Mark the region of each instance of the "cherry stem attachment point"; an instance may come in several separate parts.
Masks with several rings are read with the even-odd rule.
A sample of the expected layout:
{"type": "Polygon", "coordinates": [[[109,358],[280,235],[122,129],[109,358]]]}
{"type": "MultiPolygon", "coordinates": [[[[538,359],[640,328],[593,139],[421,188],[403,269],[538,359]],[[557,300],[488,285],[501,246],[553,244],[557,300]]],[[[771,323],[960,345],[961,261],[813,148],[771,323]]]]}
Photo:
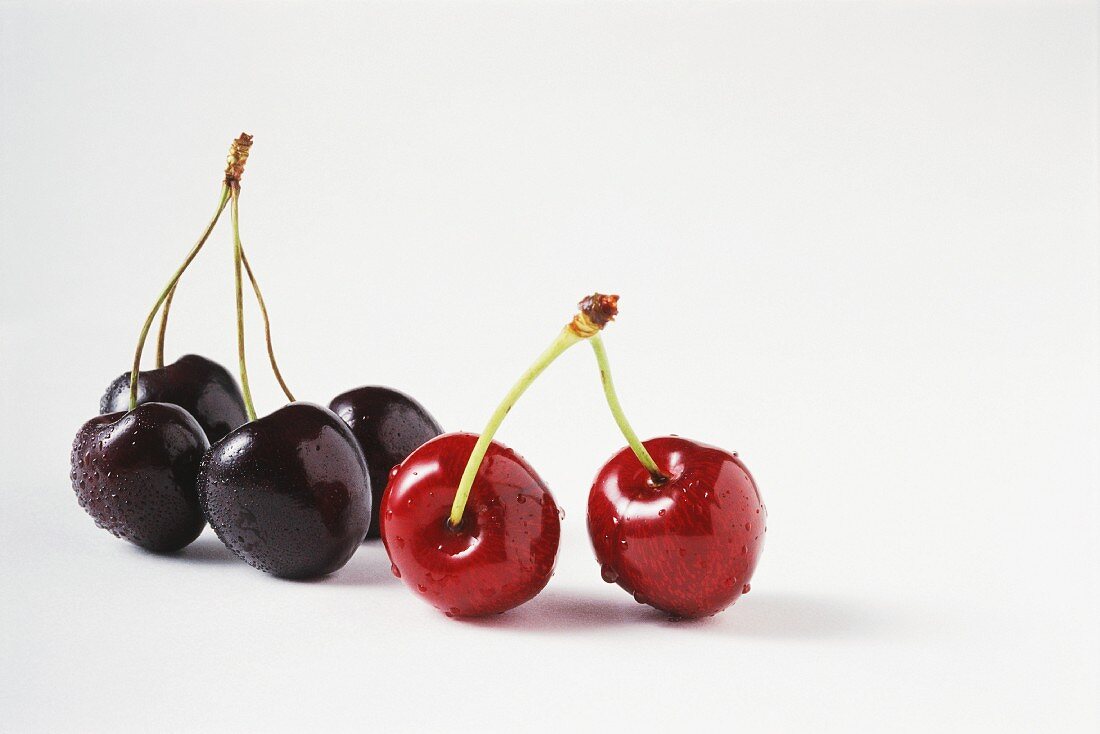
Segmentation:
{"type": "Polygon", "coordinates": [[[580,311],[547,348],[523,374],[499,404],[476,442],[462,474],[450,512],[449,523],[452,528],[459,527],[476,476],[491,442],[504,419],[516,402],[541,373],[559,356],[570,347],[579,342],[597,335],[602,328],[613,319],[617,311],[618,296],[597,294],[583,299],[579,305],[580,311]]]}
{"type": "Polygon", "coordinates": [[[621,432],[641,464],[650,473],[653,483],[660,485],[668,481],[669,477],[661,471],[629,423],[623,411],[614,386],[606,352],[601,336],[597,333],[589,339],[599,367],[601,380],[607,403],[621,432]]]}
{"type": "Polygon", "coordinates": [[[251,395],[247,371],[245,347],[242,276],[242,262],[243,252],[239,232],[239,185],[231,185],[231,215],[234,244],[234,267],[237,332],[239,367],[242,390],[248,421],[254,421],[257,417],[251,395]]]}
{"type": "MultiPolygon", "coordinates": [[[[161,306],[165,302],[183,274],[202,248],[206,241],[213,226],[213,221],[203,236],[193,247],[160,294],[145,321],[141,330],[134,357],[130,379],[129,410],[134,410],[137,406],[138,375],[145,342],[154,319],[161,306]]],[[[229,186],[223,186],[218,213],[223,209],[230,196],[229,186]]]]}
{"type": "MultiPolygon", "coordinates": [[[[164,368],[164,346],[171,305],[179,282],[171,286],[164,301],[158,335],[156,353],[156,368],[164,368]]],[[[223,184],[219,205],[215,213],[199,239],[196,248],[201,248],[209,237],[223,212],[229,200],[228,184],[223,184]]]]}

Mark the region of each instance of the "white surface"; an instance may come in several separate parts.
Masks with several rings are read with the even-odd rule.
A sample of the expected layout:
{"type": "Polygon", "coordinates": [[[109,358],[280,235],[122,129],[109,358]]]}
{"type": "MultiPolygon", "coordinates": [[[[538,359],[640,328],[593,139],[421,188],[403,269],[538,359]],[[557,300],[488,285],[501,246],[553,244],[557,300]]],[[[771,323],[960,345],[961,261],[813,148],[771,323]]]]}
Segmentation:
{"type": "MultiPolygon", "coordinates": [[[[3,541],[0,615],[0,731],[482,731],[660,730],[1097,731],[1098,713],[1097,492],[1098,401],[1097,10],[1082,3],[522,5],[22,5],[0,5],[0,188],[3,541]],[[492,622],[454,623],[420,603],[390,576],[382,548],[366,546],[340,574],[319,583],[280,583],[230,558],[209,532],[178,558],[148,556],[96,529],[75,503],[67,478],[68,443],[110,379],[126,369],[142,315],[213,209],[226,146],[244,128],[257,136],[242,196],[242,234],[270,302],[285,375],[302,397],[319,402],[360,383],[393,384],[420,398],[449,429],[478,430],[501,394],[592,289],[621,292],[623,314],[605,335],[625,406],[642,435],[676,432],[739,450],[759,481],[770,511],[769,542],[749,596],[712,621],[671,624],[601,581],[582,527],[588,482],[621,442],[603,404],[589,350],[567,353],[512,413],[500,436],[542,472],[567,514],[558,573],[537,601],[492,622]]],[[[168,347],[234,363],[229,234],[223,225],[182,286],[168,347]]],[[[255,392],[262,411],[279,405],[254,319],[249,323],[255,392]]]]}

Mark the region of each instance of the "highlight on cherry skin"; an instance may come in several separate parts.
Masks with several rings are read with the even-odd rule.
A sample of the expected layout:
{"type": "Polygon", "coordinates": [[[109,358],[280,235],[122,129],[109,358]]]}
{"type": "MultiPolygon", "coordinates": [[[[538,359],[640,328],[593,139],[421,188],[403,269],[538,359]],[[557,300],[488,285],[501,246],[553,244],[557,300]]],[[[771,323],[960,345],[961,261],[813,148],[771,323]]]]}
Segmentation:
{"type": "MultiPolygon", "coordinates": [[[[173,363],[151,370],[143,370],[138,373],[137,405],[152,402],[171,403],[179,406],[191,414],[203,429],[209,441],[213,443],[246,421],[246,412],[240,387],[224,366],[202,356],[190,354],[180,358],[173,363]]],[[[126,372],[114,380],[107,388],[100,401],[100,415],[124,410],[128,408],[131,373],[126,372]]]]}
{"type": "Polygon", "coordinates": [[[431,439],[443,433],[442,427],[422,405],[410,396],[394,389],[380,386],[364,386],[343,393],[333,398],[328,407],[348,424],[365,456],[370,477],[372,496],[372,517],[365,539],[380,538],[381,500],[391,469],[405,460],[415,449],[431,439]]]}
{"type": "Polygon", "coordinates": [[[735,453],[680,437],[668,436],[644,441],[644,446],[666,478],[656,480],[638,460],[630,447],[624,447],[602,467],[589,493],[587,527],[605,581],[618,584],[637,600],[680,618],[711,616],[735,603],[748,590],[763,547],[768,515],[751,474],[735,453]]]}
{"type": "Polygon", "coordinates": [[[326,575],[344,566],[359,546],[371,520],[370,483],[364,458],[348,426],[327,408],[298,401],[241,426],[213,445],[202,459],[196,486],[199,501],[208,522],[228,549],[255,568],[283,578],[302,579],[326,575]]]}
{"type": "Polygon", "coordinates": [[[416,595],[451,617],[473,617],[505,612],[535,597],[546,585],[554,572],[560,536],[560,512],[548,488],[530,465],[511,450],[495,441],[489,444],[470,491],[461,521],[453,526],[449,520],[456,489],[479,436],[467,433],[448,433],[426,442],[392,471],[382,502],[381,536],[392,563],[391,571],[416,595]]]}
{"type": "Polygon", "coordinates": [[[195,493],[195,482],[200,459],[209,446],[205,434],[194,418],[180,407],[164,403],[146,403],[131,411],[93,417],[78,430],[71,451],[71,480],[78,502],[100,527],[125,540],[152,552],[170,552],[180,550],[199,536],[205,524],[195,493]]]}

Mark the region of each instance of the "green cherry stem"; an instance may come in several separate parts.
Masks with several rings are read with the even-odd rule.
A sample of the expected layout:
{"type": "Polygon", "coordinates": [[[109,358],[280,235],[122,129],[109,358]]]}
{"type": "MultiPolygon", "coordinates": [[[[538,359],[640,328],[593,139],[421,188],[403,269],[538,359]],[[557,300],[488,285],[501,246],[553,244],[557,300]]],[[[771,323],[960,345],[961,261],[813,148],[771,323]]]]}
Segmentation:
{"type": "Polygon", "coordinates": [[[240,253],[243,266],[250,281],[261,313],[264,325],[266,346],[272,370],[283,392],[290,402],[295,402],[295,398],[286,384],[277,363],[273,348],[269,318],[265,303],[259,285],[242,247],[240,253]]]}
{"type": "MultiPolygon", "coordinates": [[[[150,311],[142,327],[135,352],[131,373],[129,400],[129,411],[137,408],[137,398],[138,378],[142,354],[147,336],[158,311],[178,282],[183,273],[195,258],[205,243],[207,236],[203,236],[193,247],[187,256],[158,297],[153,307],[150,311]]],[[[220,208],[224,208],[225,202],[229,197],[229,186],[223,188],[222,197],[220,208]]],[[[206,235],[210,234],[208,229],[206,235]]]]}
{"type": "Polygon", "coordinates": [[[239,233],[239,186],[233,185],[231,189],[231,215],[234,243],[234,267],[237,332],[239,367],[242,390],[248,421],[254,421],[257,417],[252,398],[249,385],[246,361],[242,277],[242,265],[243,251],[239,233]]]}
{"type": "Polygon", "coordinates": [[[581,301],[579,306],[581,310],[519,379],[496,408],[478,439],[463,471],[450,512],[449,521],[451,527],[459,527],[475,479],[482,462],[492,440],[509,411],[527,389],[554,360],[569,348],[578,342],[596,335],[616,314],[618,296],[605,296],[597,293],[581,301]]]}
{"type": "Polygon", "coordinates": [[[562,330],[551,344],[522,375],[497,407],[477,441],[465,467],[453,502],[449,519],[452,527],[457,527],[461,521],[474,480],[490,444],[505,417],[519,398],[540,374],[559,356],[583,338],[566,327],[562,330]]]}
{"type": "MultiPolygon", "coordinates": [[[[164,301],[158,335],[156,353],[156,365],[158,369],[164,367],[164,345],[170,310],[178,283],[171,286],[164,301]]],[[[227,184],[223,184],[219,205],[211,220],[202,234],[196,246],[196,251],[201,248],[209,237],[229,201],[229,192],[227,184]]]]}
{"type": "Polygon", "coordinates": [[[589,339],[599,367],[601,380],[608,405],[622,434],[644,468],[649,472],[654,483],[659,485],[668,481],[669,477],[661,471],[629,423],[623,411],[615,389],[605,348],[601,336],[597,333],[589,339]]]}
{"type": "Polygon", "coordinates": [[[177,287],[173,287],[168,293],[163,305],[157,339],[156,354],[156,367],[159,369],[164,367],[164,346],[168,322],[169,314],[177,287]]]}

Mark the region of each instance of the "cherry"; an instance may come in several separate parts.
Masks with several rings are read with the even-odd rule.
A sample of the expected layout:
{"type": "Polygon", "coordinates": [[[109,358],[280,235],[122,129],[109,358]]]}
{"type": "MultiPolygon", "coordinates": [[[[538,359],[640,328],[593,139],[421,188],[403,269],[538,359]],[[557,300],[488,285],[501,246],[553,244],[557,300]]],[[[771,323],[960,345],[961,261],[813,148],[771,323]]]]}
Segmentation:
{"type": "MultiPolygon", "coordinates": [[[[236,382],[224,367],[202,356],[186,355],[175,362],[157,369],[140,371],[138,375],[137,400],[138,405],[150,402],[170,403],[180,406],[193,416],[202,428],[210,442],[214,442],[246,421],[246,413],[241,392],[236,382]]],[[[127,409],[131,375],[128,371],[113,381],[100,400],[100,413],[105,414],[127,409]]]]}
{"type": "Polygon", "coordinates": [[[667,478],[657,483],[628,446],[623,448],[602,467],[592,487],[588,503],[588,529],[605,581],[617,583],[638,600],[679,617],[705,617],[720,612],[749,590],[749,584],[761,553],[768,516],[750,472],[734,453],[683,438],[669,436],[649,440],[643,444],[667,478]]]}
{"type": "Polygon", "coordinates": [[[607,403],[627,443],[600,471],[589,494],[588,529],[605,581],[618,583],[638,600],[679,617],[709,616],[720,612],[749,590],[749,583],[761,554],[767,514],[754,481],[734,453],[678,437],[663,437],[642,443],[628,422],[617,397],[601,335],[595,334],[589,340],[596,357],[607,403]]]}
{"type": "Polygon", "coordinates": [[[544,588],[553,571],[560,537],[560,514],[547,487],[527,463],[493,439],[505,416],[535,379],[567,348],[599,332],[615,315],[617,297],[597,294],[583,300],[576,316],[520,378],[497,407],[481,435],[445,434],[424,444],[394,469],[382,500],[381,534],[395,574],[421,597],[450,616],[478,616],[504,612],[533,598],[544,588]]]}
{"type": "Polygon", "coordinates": [[[79,503],[101,528],[150,551],[167,552],[179,550],[197,538],[205,524],[195,493],[195,481],[200,459],[209,445],[202,429],[193,417],[179,406],[155,402],[142,404],[130,412],[116,412],[91,418],[78,431],[71,451],[71,480],[79,503]]]}
{"type": "Polygon", "coordinates": [[[255,277],[245,259],[239,231],[240,182],[239,177],[229,180],[233,237],[238,356],[242,391],[248,421],[213,445],[202,460],[197,485],[200,506],[217,535],[230,550],[256,568],[284,578],[307,578],[328,574],[342,567],[357,549],[369,526],[371,514],[371,488],[365,457],[349,427],[335,413],[318,405],[296,402],[279,374],[272,348],[266,309],[255,277]],[[291,403],[263,418],[257,418],[251,395],[246,362],[242,283],[242,267],[247,270],[264,318],[268,351],[274,373],[291,403]]]}
{"type": "Polygon", "coordinates": [[[235,385],[222,368],[200,357],[187,357],[166,368],[163,364],[163,341],[169,302],[182,275],[204,245],[229,200],[231,180],[239,180],[251,138],[244,134],[234,142],[219,203],[213,218],[158,297],[142,326],[130,373],[111,384],[101,402],[101,415],[88,421],[77,432],[71,456],[71,476],[78,500],[99,526],[142,547],[156,551],[179,550],[196,538],[205,524],[194,489],[200,457],[209,446],[207,433],[223,432],[239,424],[243,416],[234,410],[235,385]],[[142,375],[140,365],[147,334],[161,306],[165,303],[158,345],[158,369],[142,375]],[[143,393],[139,402],[139,383],[143,383],[143,393]],[[123,390],[128,378],[128,396],[123,390]],[[159,401],[182,403],[183,407],[159,401]]]}
{"type": "Polygon", "coordinates": [[[366,538],[380,537],[379,523],[381,498],[386,486],[390,469],[405,460],[415,449],[443,432],[439,424],[422,405],[406,394],[386,387],[368,386],[348,391],[337,396],[329,403],[329,408],[348,424],[366,458],[372,490],[372,517],[366,538]]]}
{"type": "Polygon", "coordinates": [[[449,520],[455,490],[478,437],[468,433],[449,433],[432,439],[415,450],[400,466],[394,468],[382,502],[382,535],[395,574],[413,591],[449,616],[479,616],[503,612],[531,599],[543,589],[553,573],[560,536],[560,516],[556,503],[544,483],[525,460],[495,441],[490,443],[469,495],[467,510],[456,527],[449,520]]]}
{"type": "Polygon", "coordinates": [[[257,569],[285,578],[308,578],[331,573],[346,564],[361,542],[371,519],[370,482],[364,457],[347,425],[329,410],[317,405],[297,402],[241,426],[213,445],[202,459],[197,483],[198,499],[212,528],[230,550],[257,569]]]}

